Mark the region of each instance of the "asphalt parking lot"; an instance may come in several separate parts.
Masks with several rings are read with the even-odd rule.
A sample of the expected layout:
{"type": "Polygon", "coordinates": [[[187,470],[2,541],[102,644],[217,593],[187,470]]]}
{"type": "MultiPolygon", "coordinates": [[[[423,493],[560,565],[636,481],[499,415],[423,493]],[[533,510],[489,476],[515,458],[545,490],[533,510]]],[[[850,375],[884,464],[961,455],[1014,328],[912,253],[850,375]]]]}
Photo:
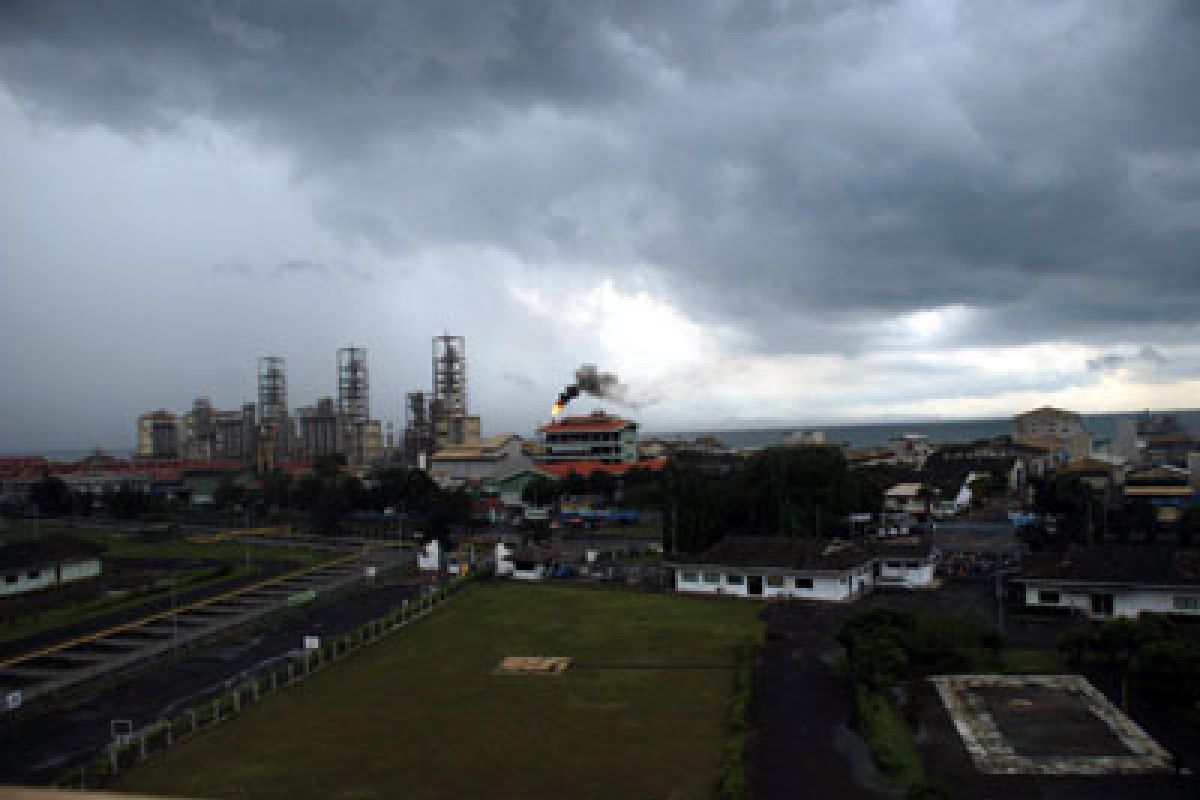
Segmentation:
{"type": "Polygon", "coordinates": [[[242,673],[301,648],[304,635],[336,636],[347,632],[399,606],[405,599],[415,597],[426,579],[412,578],[382,582],[373,588],[338,595],[309,606],[274,617],[242,635],[186,653],[119,684],[103,690],[72,707],[53,709],[39,716],[13,721],[0,726],[0,783],[37,784],[50,782],[65,769],[87,760],[110,741],[110,722],[115,719],[131,719],[134,729],[186,707],[211,692],[217,692],[242,673]]]}

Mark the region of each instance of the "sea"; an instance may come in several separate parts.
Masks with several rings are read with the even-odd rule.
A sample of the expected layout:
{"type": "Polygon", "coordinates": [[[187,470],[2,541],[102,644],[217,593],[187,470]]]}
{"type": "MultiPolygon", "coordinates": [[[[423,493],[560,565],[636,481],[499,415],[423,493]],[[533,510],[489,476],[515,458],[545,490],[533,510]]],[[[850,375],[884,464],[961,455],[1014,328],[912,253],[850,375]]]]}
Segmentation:
{"type": "MultiPolygon", "coordinates": [[[[722,427],[690,430],[644,431],[643,437],[677,440],[686,440],[704,436],[714,437],[730,448],[771,446],[780,443],[787,434],[799,430],[823,431],[827,442],[845,444],[851,447],[866,447],[883,445],[892,437],[904,434],[924,434],[936,443],[968,442],[1012,433],[1011,417],[991,419],[894,421],[851,424],[821,424],[798,422],[794,425],[781,425],[742,428],[722,427]]],[[[1141,412],[1114,413],[1082,415],[1086,426],[1098,443],[1113,440],[1119,420],[1136,418],[1141,412]]],[[[93,449],[57,449],[4,453],[0,455],[40,455],[54,461],[75,461],[94,453],[93,449]]],[[[1200,409],[1152,411],[1154,414],[1172,414],[1190,431],[1200,434],[1200,409]]],[[[133,454],[131,449],[104,448],[106,454],[120,458],[128,458],[133,454]]]]}
{"type": "MultiPolygon", "coordinates": [[[[756,428],[645,432],[646,437],[683,440],[712,435],[730,448],[771,446],[780,443],[787,434],[799,430],[812,430],[824,432],[826,442],[843,444],[857,448],[883,445],[892,437],[907,434],[924,434],[936,443],[968,442],[1012,433],[1012,417],[990,419],[893,421],[856,424],[802,424],[756,428]]],[[[1141,412],[1082,414],[1085,426],[1098,444],[1113,439],[1120,420],[1136,418],[1141,412]]],[[[1157,411],[1151,413],[1174,415],[1185,428],[1194,433],[1200,433],[1200,409],[1157,411]]]]}

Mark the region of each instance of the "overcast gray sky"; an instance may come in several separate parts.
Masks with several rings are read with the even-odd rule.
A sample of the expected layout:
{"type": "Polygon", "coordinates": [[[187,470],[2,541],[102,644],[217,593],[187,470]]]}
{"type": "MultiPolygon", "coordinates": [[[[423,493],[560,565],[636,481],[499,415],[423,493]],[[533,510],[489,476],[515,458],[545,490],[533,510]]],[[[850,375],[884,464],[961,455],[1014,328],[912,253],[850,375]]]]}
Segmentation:
{"type": "Polygon", "coordinates": [[[531,432],[580,361],[617,372],[649,406],[636,413],[652,429],[887,418],[995,416],[1050,402],[1085,411],[1200,406],[1200,2],[1153,0],[1054,2],[452,2],[138,2],[7,0],[0,12],[0,450],[131,445],[135,413],[160,406],[182,410],[200,393],[224,408],[253,398],[256,358],[271,353],[287,358],[293,406],[334,392],[335,348],[352,343],[369,347],[375,416],[400,421],[402,392],[429,384],[429,337],[447,330],[468,337],[470,404],[488,431],[531,432]]]}

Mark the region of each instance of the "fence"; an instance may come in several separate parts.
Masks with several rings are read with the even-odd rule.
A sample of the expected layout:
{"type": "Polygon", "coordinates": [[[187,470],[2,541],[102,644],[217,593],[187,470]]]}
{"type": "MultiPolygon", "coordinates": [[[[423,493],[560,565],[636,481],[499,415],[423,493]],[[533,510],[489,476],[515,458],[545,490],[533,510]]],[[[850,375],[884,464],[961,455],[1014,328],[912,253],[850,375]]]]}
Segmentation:
{"type": "Polygon", "coordinates": [[[95,789],[102,788],[118,775],[158,753],[232,718],[268,696],[300,683],[338,661],[425,616],[462,589],[474,576],[468,575],[455,578],[447,584],[422,593],[414,602],[407,601],[400,607],[331,642],[242,680],[238,684],[210,700],[199,703],[172,717],[158,720],[135,731],[114,736],[114,740],[92,760],[61,775],[54,785],[61,788],[95,789]]]}

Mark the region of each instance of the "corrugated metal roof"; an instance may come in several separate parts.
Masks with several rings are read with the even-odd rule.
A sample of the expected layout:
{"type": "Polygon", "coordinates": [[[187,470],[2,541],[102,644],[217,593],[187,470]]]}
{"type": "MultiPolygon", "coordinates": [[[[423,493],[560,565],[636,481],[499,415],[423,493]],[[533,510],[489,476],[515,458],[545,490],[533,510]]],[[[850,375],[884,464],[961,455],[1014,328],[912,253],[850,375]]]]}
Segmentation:
{"type": "Polygon", "coordinates": [[[595,472],[604,472],[615,475],[620,475],[633,469],[646,469],[654,471],[664,469],[668,460],[664,457],[659,458],[645,459],[634,462],[615,463],[615,464],[593,461],[573,461],[547,462],[536,464],[536,470],[556,478],[562,478],[574,472],[584,478],[595,472]]]}

